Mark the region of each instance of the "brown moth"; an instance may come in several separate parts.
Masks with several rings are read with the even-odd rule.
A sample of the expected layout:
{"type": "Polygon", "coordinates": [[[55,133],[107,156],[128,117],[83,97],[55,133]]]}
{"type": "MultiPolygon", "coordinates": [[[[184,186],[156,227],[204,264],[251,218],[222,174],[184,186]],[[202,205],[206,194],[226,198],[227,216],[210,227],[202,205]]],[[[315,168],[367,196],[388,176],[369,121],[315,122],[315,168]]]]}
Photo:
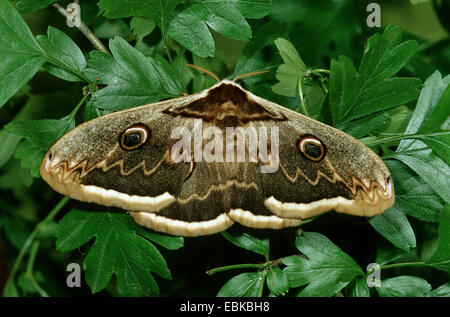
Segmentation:
{"type": "Polygon", "coordinates": [[[216,233],[226,229],[236,222],[248,227],[277,229],[299,225],[302,220],[330,210],[348,214],[369,217],[382,213],[394,204],[394,191],[390,173],[381,159],[372,151],[357,140],[343,132],[252,94],[233,81],[223,80],[207,90],[191,95],[146,105],[106,115],[81,124],[60,138],[46,154],[40,168],[41,175],[56,191],[82,201],[121,208],[128,211],[137,223],[151,229],[175,235],[196,236],[216,233]],[[269,131],[265,136],[257,133],[269,131]]]}

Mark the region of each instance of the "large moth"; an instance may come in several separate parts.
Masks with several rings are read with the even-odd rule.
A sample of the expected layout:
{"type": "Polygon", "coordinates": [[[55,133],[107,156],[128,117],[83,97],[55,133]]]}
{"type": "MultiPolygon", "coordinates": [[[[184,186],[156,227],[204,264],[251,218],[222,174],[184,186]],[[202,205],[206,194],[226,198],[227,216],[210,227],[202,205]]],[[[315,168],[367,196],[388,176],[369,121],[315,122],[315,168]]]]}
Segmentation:
{"type": "Polygon", "coordinates": [[[381,159],[372,151],[357,140],[343,132],[252,94],[233,81],[223,80],[212,87],[199,93],[150,104],[106,115],[81,124],[61,137],[50,149],[43,159],[40,170],[42,176],[54,190],[78,200],[122,208],[130,213],[136,222],[151,229],[175,235],[192,236],[211,234],[225,230],[236,222],[248,227],[277,229],[299,225],[301,221],[329,210],[366,217],[378,215],[394,204],[394,191],[390,173],[381,159]]]}

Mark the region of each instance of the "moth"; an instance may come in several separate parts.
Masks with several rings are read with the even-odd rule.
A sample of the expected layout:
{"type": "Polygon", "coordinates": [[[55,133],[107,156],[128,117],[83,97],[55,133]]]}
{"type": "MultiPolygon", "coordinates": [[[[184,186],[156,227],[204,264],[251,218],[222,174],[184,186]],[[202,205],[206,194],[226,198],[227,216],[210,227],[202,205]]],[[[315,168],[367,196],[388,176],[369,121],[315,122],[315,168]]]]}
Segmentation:
{"type": "Polygon", "coordinates": [[[212,234],[225,230],[236,222],[248,227],[277,229],[296,226],[303,220],[330,210],[353,215],[370,217],[381,213],[393,205],[395,199],[393,183],[389,172],[382,160],[371,150],[354,138],[339,130],[314,120],[282,106],[259,97],[246,90],[234,81],[224,80],[201,92],[113,113],[83,123],[61,137],[47,152],[40,167],[41,176],[54,190],[78,200],[102,205],[118,207],[128,211],[137,223],[148,228],[173,235],[192,236],[212,234]]]}

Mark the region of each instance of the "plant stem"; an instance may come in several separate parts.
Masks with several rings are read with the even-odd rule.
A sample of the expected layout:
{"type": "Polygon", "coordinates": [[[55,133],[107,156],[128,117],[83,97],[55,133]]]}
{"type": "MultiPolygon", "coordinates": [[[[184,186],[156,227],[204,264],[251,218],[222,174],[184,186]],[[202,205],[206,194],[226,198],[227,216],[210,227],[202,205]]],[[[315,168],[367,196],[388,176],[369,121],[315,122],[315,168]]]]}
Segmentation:
{"type": "Polygon", "coordinates": [[[27,265],[26,271],[25,273],[28,278],[36,290],[41,296],[42,297],[49,297],[49,296],[45,290],[41,287],[34,277],[33,270],[34,264],[38,249],[39,249],[39,242],[35,241],[31,249],[29,259],[27,265]]]}
{"type": "Polygon", "coordinates": [[[69,122],[71,122],[75,116],[81,106],[83,105],[87,98],[87,95],[84,95],[83,97],[70,114],[69,122]]]}
{"type": "Polygon", "coordinates": [[[71,199],[66,196],[60,200],[57,204],[43,220],[37,224],[25,242],[22,246],[16,259],[13,265],[12,270],[8,279],[7,283],[11,282],[14,278],[21,263],[28,249],[32,243],[43,227],[55,217],[58,213],[67,203],[71,199]]]}
{"type": "Polygon", "coordinates": [[[409,134],[405,134],[394,136],[392,136],[364,143],[364,140],[361,141],[367,146],[381,144],[386,142],[405,139],[417,139],[430,137],[435,136],[446,135],[450,133],[447,131],[442,131],[444,132],[440,132],[421,134],[415,134],[417,133],[409,134]]]}
{"type": "Polygon", "coordinates": [[[259,269],[264,268],[265,264],[255,264],[249,263],[251,264],[240,264],[225,266],[220,267],[216,268],[206,271],[206,274],[211,275],[220,272],[234,269],[249,268],[257,268],[259,269]]]}
{"type": "Polygon", "coordinates": [[[262,271],[260,284],[259,287],[257,297],[262,297],[262,295],[264,288],[265,280],[267,273],[267,268],[263,268],[265,269],[262,271]]]}
{"type": "MultiPolygon", "coordinates": [[[[111,55],[109,51],[83,21],[82,20],[79,27],[77,27],[88,39],[93,45],[95,48],[108,54],[111,55]]],[[[69,16],[69,15],[65,9],[57,3],[54,3],[53,6],[56,10],[66,18],[70,17],[69,16]]]]}
{"type": "Polygon", "coordinates": [[[421,262],[407,262],[390,264],[382,266],[380,266],[380,270],[387,269],[402,267],[416,266],[420,266],[425,265],[428,263],[424,261],[419,261],[421,262]]]}
{"type": "Polygon", "coordinates": [[[298,87],[300,99],[301,102],[300,103],[301,108],[304,114],[309,117],[309,114],[306,107],[303,95],[302,84],[302,76],[300,76],[298,83],[298,87]]]}

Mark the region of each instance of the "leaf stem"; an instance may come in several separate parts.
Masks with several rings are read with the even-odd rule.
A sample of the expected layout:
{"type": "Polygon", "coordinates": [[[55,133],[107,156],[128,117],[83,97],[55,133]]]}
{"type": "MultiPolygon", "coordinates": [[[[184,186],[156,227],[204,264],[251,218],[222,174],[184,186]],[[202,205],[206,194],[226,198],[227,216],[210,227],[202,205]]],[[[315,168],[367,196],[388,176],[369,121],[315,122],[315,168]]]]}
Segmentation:
{"type": "Polygon", "coordinates": [[[31,249],[29,259],[27,265],[26,271],[25,273],[28,278],[36,290],[41,296],[42,297],[49,297],[48,293],[42,288],[36,280],[34,276],[33,271],[34,264],[38,249],[39,249],[39,242],[35,241],[31,249]]]}
{"type": "Polygon", "coordinates": [[[428,263],[424,261],[419,261],[421,262],[407,262],[390,264],[382,266],[380,266],[380,270],[387,269],[402,267],[416,266],[420,266],[425,265],[428,263]]]}
{"type": "MultiPolygon", "coordinates": [[[[76,27],[80,30],[79,31],[83,33],[93,45],[95,48],[108,54],[111,55],[109,51],[83,21],[81,21],[80,26],[76,27]]],[[[56,10],[66,18],[70,17],[69,16],[69,15],[65,9],[57,3],[54,3],[53,6],[56,10]]]]}
{"type": "Polygon", "coordinates": [[[220,272],[234,269],[249,268],[257,268],[259,269],[264,268],[266,264],[265,263],[261,264],[249,263],[247,264],[238,264],[226,266],[219,267],[206,271],[207,276],[208,275],[211,275],[220,272]]]}
{"type": "Polygon", "coordinates": [[[439,132],[420,134],[412,133],[414,134],[405,134],[394,136],[384,138],[372,141],[366,142],[363,140],[360,141],[365,144],[367,146],[371,145],[375,145],[385,143],[391,141],[406,139],[417,139],[430,137],[450,134],[450,131],[441,131],[443,132],[439,132]]]}
{"type": "Polygon", "coordinates": [[[84,95],[82,99],[80,101],[75,107],[70,114],[70,116],[68,122],[71,122],[74,118],[80,107],[83,105],[87,98],[87,95],[84,95]]]}
{"type": "Polygon", "coordinates": [[[300,103],[301,108],[304,114],[309,117],[309,114],[306,107],[303,94],[302,85],[302,76],[300,76],[299,79],[298,83],[298,87],[300,99],[301,102],[300,103]]]}
{"type": "Polygon", "coordinates": [[[261,279],[258,291],[257,297],[262,297],[263,292],[264,288],[265,280],[268,270],[267,268],[268,267],[264,268],[261,274],[261,279]]]}
{"type": "Polygon", "coordinates": [[[67,203],[71,199],[66,196],[60,200],[57,204],[43,220],[37,224],[21,248],[17,257],[14,263],[9,277],[7,283],[12,283],[14,278],[23,259],[27,251],[35,238],[46,224],[52,220],[58,213],[67,203]]]}

